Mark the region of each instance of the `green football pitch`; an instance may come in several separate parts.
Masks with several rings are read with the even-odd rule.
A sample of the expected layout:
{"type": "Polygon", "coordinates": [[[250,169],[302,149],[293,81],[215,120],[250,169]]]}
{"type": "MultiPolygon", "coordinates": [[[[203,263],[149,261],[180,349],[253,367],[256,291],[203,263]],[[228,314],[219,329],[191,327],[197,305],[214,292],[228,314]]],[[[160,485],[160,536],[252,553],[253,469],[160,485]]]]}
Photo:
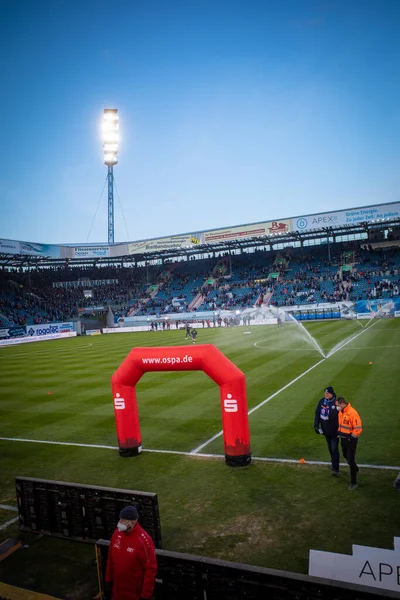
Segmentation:
{"type": "MultiPolygon", "coordinates": [[[[324,358],[296,324],[225,329],[198,329],[197,343],[214,344],[246,374],[252,456],[254,462],[244,469],[225,466],[219,394],[219,388],[202,372],[146,373],[137,386],[143,452],[139,457],[121,458],[117,450],[110,377],[133,347],[188,345],[183,331],[164,331],[83,337],[0,348],[0,484],[0,505],[15,505],[14,477],[18,475],[156,492],[159,497],[163,548],[299,572],[307,572],[309,548],[350,553],[352,543],[393,548],[393,536],[400,535],[400,496],[391,486],[400,466],[400,377],[400,319],[374,320],[365,328],[357,321],[342,322],[330,321],[305,324],[328,358],[324,358]],[[345,465],[339,478],[332,477],[327,464],[313,464],[319,461],[328,463],[328,453],[324,437],[315,435],[313,423],[315,407],[328,384],[354,405],[364,421],[356,458],[361,465],[358,490],[348,492],[349,479],[345,465]],[[198,447],[202,456],[192,454],[198,447]]],[[[52,571],[57,572],[56,555],[66,553],[53,547],[67,542],[49,541],[46,561],[55,561],[52,571]]],[[[17,524],[0,531],[3,539],[17,532],[17,524]]],[[[9,511],[0,510],[0,525],[15,516],[9,511]]],[[[86,563],[78,550],[79,566],[86,563]]]]}

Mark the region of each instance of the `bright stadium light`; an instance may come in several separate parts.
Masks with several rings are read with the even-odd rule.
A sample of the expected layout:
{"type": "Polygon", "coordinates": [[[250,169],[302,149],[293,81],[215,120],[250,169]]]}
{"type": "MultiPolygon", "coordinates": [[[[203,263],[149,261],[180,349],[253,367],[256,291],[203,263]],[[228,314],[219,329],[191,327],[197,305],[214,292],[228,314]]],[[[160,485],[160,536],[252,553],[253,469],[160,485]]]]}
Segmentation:
{"type": "Polygon", "coordinates": [[[119,127],[119,122],[118,109],[105,109],[103,116],[103,139],[104,161],[107,166],[111,166],[117,164],[118,160],[119,127]]]}
{"type": "Polygon", "coordinates": [[[119,120],[118,109],[104,109],[102,129],[103,129],[103,142],[104,162],[108,167],[108,243],[114,243],[114,204],[113,191],[114,187],[113,168],[118,162],[119,138],[119,120]]]}

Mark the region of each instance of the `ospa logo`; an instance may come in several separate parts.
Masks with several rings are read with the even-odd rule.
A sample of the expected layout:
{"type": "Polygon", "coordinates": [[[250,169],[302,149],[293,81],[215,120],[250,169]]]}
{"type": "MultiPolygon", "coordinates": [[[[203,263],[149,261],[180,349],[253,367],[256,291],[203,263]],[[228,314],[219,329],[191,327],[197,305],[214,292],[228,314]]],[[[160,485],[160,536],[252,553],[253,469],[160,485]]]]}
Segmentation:
{"type": "Polygon", "coordinates": [[[59,326],[57,325],[51,325],[42,328],[38,327],[32,327],[28,330],[28,334],[31,336],[37,335],[35,336],[54,334],[59,333],[59,326]]]}

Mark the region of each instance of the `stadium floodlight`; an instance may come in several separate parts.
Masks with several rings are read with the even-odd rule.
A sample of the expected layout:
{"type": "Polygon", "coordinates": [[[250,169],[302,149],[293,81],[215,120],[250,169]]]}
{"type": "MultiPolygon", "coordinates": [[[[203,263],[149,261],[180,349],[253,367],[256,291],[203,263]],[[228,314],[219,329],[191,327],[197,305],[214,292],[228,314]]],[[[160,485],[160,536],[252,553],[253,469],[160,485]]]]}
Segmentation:
{"type": "Polygon", "coordinates": [[[108,168],[108,243],[114,243],[114,202],[113,191],[114,187],[113,168],[118,162],[119,138],[119,120],[118,109],[104,109],[103,120],[103,142],[104,162],[108,168]]]}
{"type": "Polygon", "coordinates": [[[117,109],[105,109],[103,116],[103,139],[104,161],[107,166],[112,166],[118,163],[119,135],[119,117],[117,109]]]}

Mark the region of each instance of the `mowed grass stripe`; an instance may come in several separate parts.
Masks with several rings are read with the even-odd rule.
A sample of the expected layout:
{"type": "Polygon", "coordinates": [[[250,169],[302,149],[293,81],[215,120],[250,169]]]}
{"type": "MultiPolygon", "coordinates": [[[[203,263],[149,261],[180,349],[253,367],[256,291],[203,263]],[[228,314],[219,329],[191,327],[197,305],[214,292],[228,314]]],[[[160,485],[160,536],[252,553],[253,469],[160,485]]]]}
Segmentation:
{"type": "MultiPolygon", "coordinates": [[[[315,407],[326,385],[334,385],[337,392],[347,396],[359,410],[365,422],[363,438],[360,442],[360,450],[364,453],[362,462],[369,462],[373,464],[399,464],[399,449],[396,432],[400,412],[394,403],[393,388],[396,381],[396,365],[399,361],[399,353],[390,353],[389,358],[380,351],[375,352],[380,359],[374,373],[366,360],[359,355],[364,350],[354,351],[356,357],[350,361],[345,352],[339,351],[304,378],[296,383],[251,416],[250,423],[254,455],[291,458],[297,456],[319,461],[326,449],[324,440],[313,433],[313,421],[315,407]],[[373,425],[372,430],[368,425],[369,421],[375,422],[376,412],[370,405],[376,392],[370,393],[376,386],[380,387],[380,379],[386,380],[386,397],[382,399],[384,415],[381,428],[386,429],[391,443],[384,445],[373,425]],[[361,381],[361,394],[369,401],[358,402],[361,381]],[[395,419],[390,408],[395,409],[395,419]]],[[[371,345],[378,334],[375,327],[354,341],[358,344],[362,341],[371,345]]],[[[217,446],[214,441],[202,451],[216,452],[217,446]]],[[[396,329],[392,334],[397,335],[396,329]]]]}
{"type": "MultiPolygon", "coordinates": [[[[49,436],[60,435],[67,441],[85,441],[89,438],[97,443],[104,443],[104,439],[115,438],[110,381],[111,374],[121,362],[109,353],[114,349],[124,358],[130,350],[134,338],[136,346],[152,343],[178,341],[180,345],[184,344],[183,333],[161,332],[160,338],[147,333],[130,335],[124,346],[120,341],[125,335],[93,338],[90,360],[82,362],[73,351],[87,340],[78,337],[76,346],[69,345],[71,356],[60,361],[54,352],[54,358],[46,357],[46,368],[43,369],[42,357],[36,356],[30,346],[33,362],[26,382],[16,383],[14,371],[5,384],[5,394],[14,394],[16,410],[20,410],[24,417],[23,426],[37,431],[39,424],[28,418],[42,415],[44,420],[48,417],[48,426],[42,422],[38,432],[49,436]],[[62,430],[67,420],[69,434],[76,433],[77,439],[67,440],[62,430]],[[49,405],[46,393],[51,386],[53,404],[49,405]],[[54,414],[59,414],[60,428],[54,426],[56,418],[54,414]],[[28,382],[28,392],[24,389],[28,382]],[[15,392],[19,385],[20,393],[15,392]]],[[[151,440],[165,440],[167,449],[174,449],[172,443],[178,444],[177,448],[186,451],[192,449],[194,439],[200,443],[212,436],[221,424],[218,388],[201,373],[165,373],[147,373],[138,384],[138,400],[143,439],[149,448],[151,440]]],[[[255,340],[287,346],[294,342],[299,343],[297,327],[289,329],[259,327],[252,329],[252,335],[244,336],[241,329],[200,331],[205,342],[218,341],[222,350],[246,373],[249,408],[256,405],[319,360],[319,355],[295,353],[280,351],[274,353],[253,347],[255,340]]],[[[290,429],[286,432],[286,403],[293,393],[287,390],[268,404],[267,412],[276,402],[277,420],[265,424],[266,431],[252,433],[253,445],[258,443],[258,436],[277,451],[284,451],[275,442],[281,435],[296,440],[295,448],[299,447],[297,438],[290,429]]],[[[297,395],[289,406],[292,412],[289,424],[294,417],[300,418],[304,406],[307,429],[300,432],[300,438],[309,437],[309,413],[327,382],[323,380],[316,391],[307,389],[307,396],[297,395]],[[314,398],[309,402],[310,393],[314,398]]],[[[359,333],[362,329],[355,323],[330,323],[311,324],[318,341],[331,334],[331,348],[342,335],[359,333]]],[[[7,417],[6,430],[13,429],[12,405],[7,397],[4,408],[7,417]]],[[[375,328],[356,339],[358,345],[366,336],[385,334],[380,323],[375,323],[375,328]]],[[[329,377],[348,378],[347,372],[338,370],[336,376],[329,367],[329,377]]],[[[319,453],[324,458],[323,451],[319,446],[319,453]]],[[[339,351],[328,362],[339,356],[339,351]]],[[[290,449],[290,443],[284,446],[290,449]]]]}

